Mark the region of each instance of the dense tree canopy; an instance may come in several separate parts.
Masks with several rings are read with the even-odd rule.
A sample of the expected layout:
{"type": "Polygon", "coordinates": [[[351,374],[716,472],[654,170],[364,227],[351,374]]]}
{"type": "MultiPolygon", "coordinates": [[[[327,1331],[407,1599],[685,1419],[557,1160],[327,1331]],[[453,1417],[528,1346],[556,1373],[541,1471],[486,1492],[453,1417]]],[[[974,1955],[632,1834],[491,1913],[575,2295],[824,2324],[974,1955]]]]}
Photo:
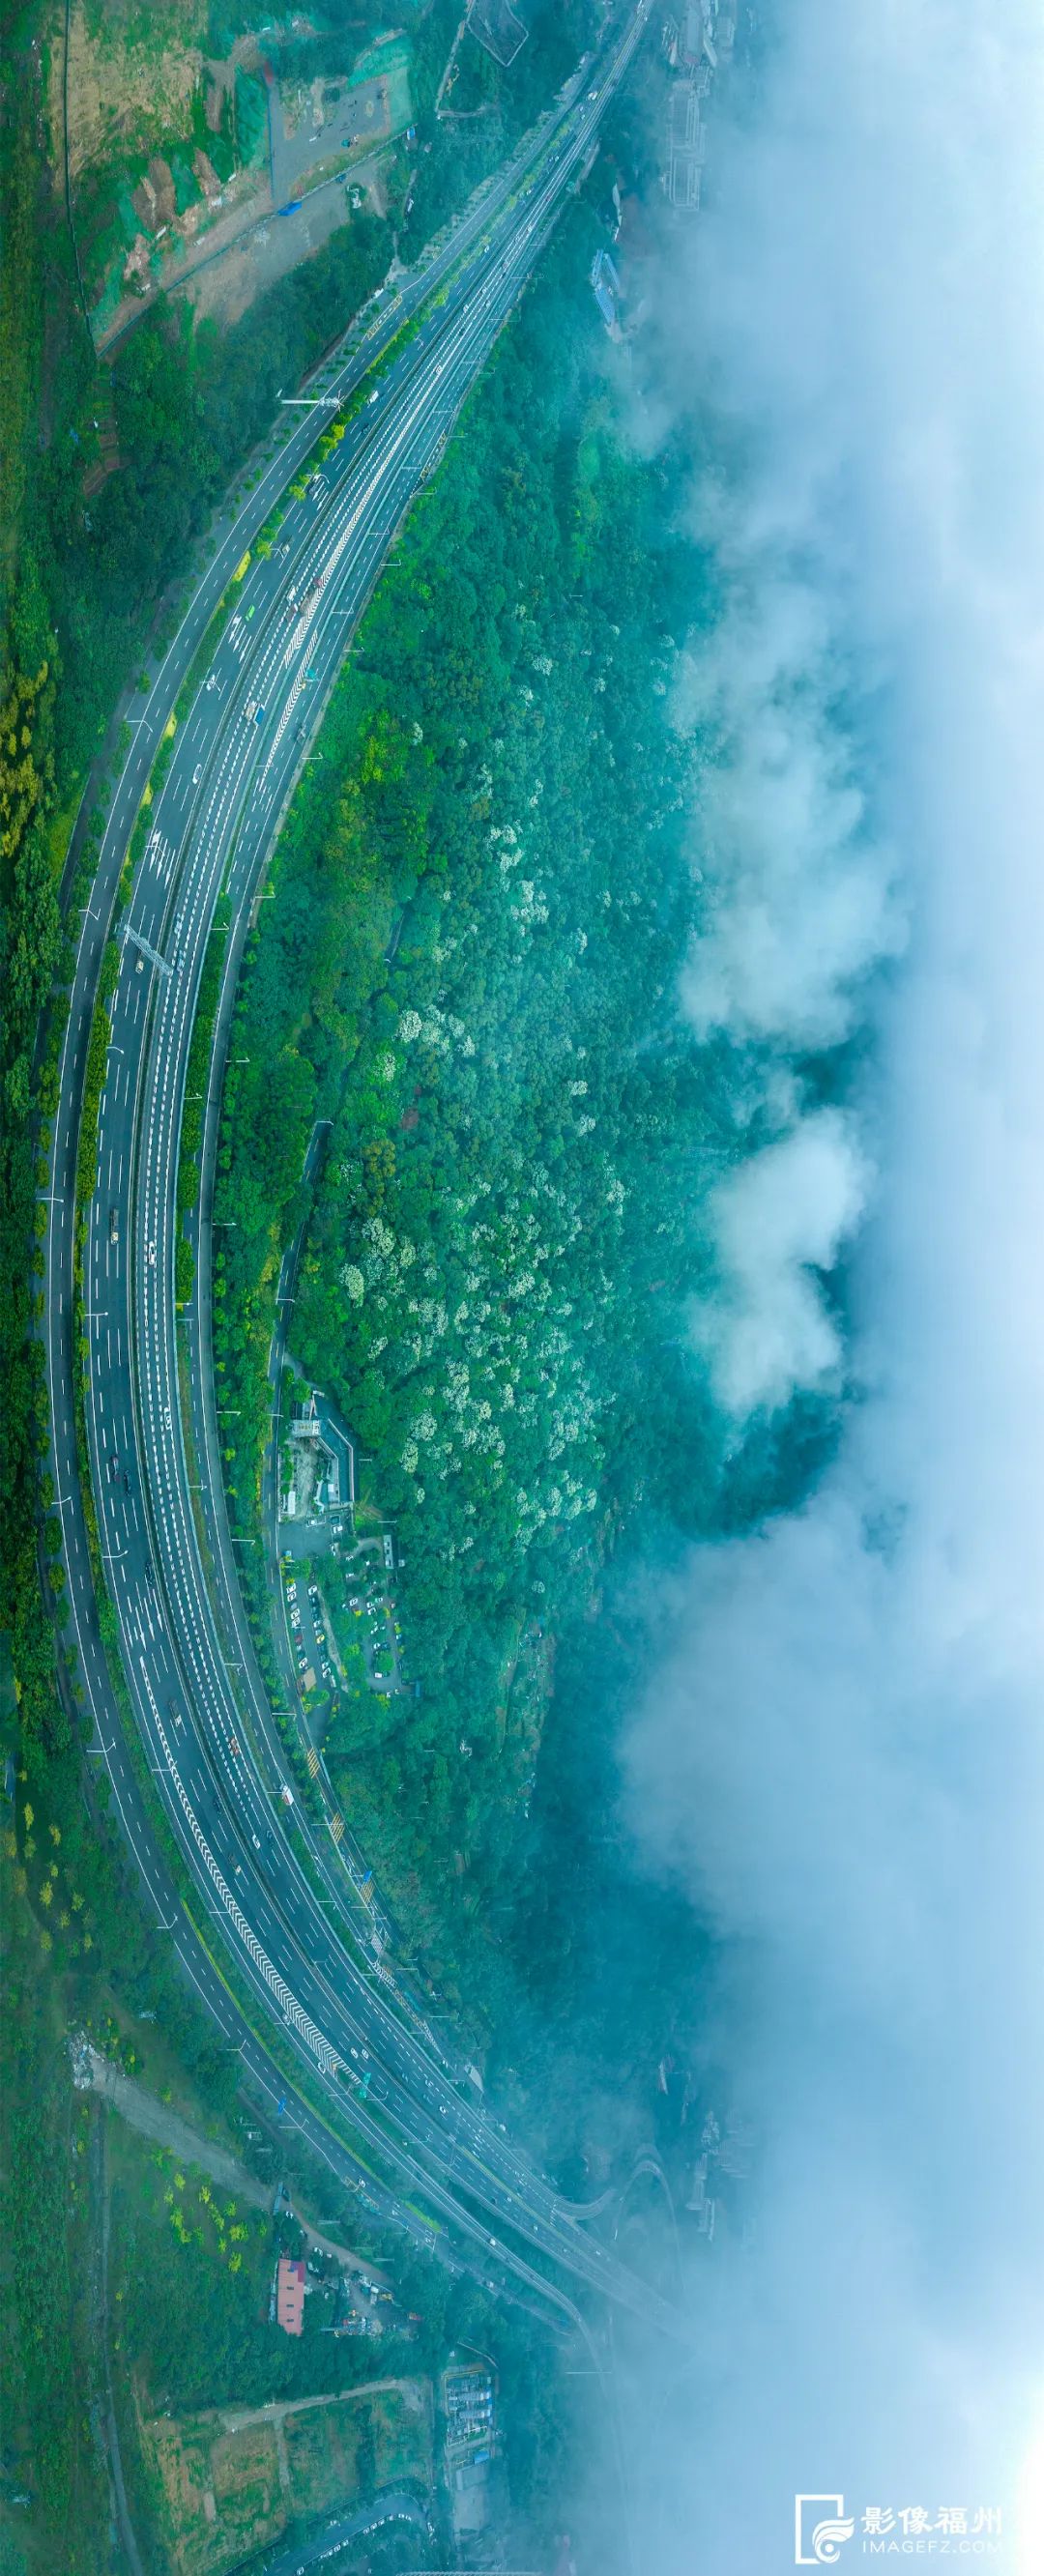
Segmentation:
{"type": "Polygon", "coordinates": [[[330,1737],[348,1812],[436,1948],[452,1914],[454,1950],[501,1895],[530,1788],[555,1626],[593,1588],[621,1518],[637,1498],[688,1484],[684,1516],[696,1527],[716,1490],[720,1437],[700,1375],[685,1348],[684,1305],[701,1273],[700,1200],[725,1159],[744,1150],[724,1061],[683,1027],[676,985],[701,898],[684,846],[693,743],[671,721],[670,679],[682,631],[710,610],[705,569],[676,530],[677,468],[629,455],[605,390],[599,327],[586,302],[587,216],[578,214],[468,410],[439,481],[420,507],[368,617],[283,841],[243,997],[225,1114],[219,1316],[240,1441],[229,1466],[238,1509],[250,1519],[267,1416],[264,1376],[280,1250],[301,1217],[304,1150],[317,1115],[333,1126],[310,1219],[293,1329],[294,1356],[333,1393],[373,1461],[376,1496],[399,1528],[407,1653],[422,1696],[391,1701],[380,1734],[341,1707],[330,1737]]]}

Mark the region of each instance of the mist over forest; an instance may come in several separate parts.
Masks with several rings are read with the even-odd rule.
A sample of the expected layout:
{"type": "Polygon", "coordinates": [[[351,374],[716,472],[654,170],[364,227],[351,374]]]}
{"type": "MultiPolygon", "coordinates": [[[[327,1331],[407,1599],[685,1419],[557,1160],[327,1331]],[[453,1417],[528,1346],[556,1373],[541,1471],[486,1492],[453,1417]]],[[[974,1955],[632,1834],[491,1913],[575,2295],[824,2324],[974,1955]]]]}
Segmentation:
{"type": "Polygon", "coordinates": [[[692,1901],[714,1948],[702,2028],[762,2141],[751,2241],[689,2284],[703,2323],[688,2388],[649,2392],[649,2489],[661,2569],[782,2565],[794,2492],[835,2489],[862,2530],[937,2530],[939,2508],[996,2509],[1024,2567],[1036,2566],[1040,2102],[1039,1952],[1040,1680],[1039,1565],[1040,911],[1038,884],[1041,480],[1034,421],[1043,351],[1023,268],[1041,244],[1041,40],[1029,9],[988,20],[935,5],[867,16],[808,3],[771,17],[756,80],[715,128],[712,194],[691,257],[664,260],[657,291],[658,354],[633,416],[646,453],[713,408],[717,455],[692,473],[689,522],[719,565],[723,613],[678,686],[679,720],[711,723],[717,744],[693,808],[693,850],[710,896],[681,985],[681,1005],[700,1035],[720,1029],[756,1064],[777,1129],[710,1197],[716,1286],[694,1296],[691,1329],[739,1441],[804,1387],[835,1405],[834,1447],[791,1505],[684,1555],[651,1619],[659,1647],[625,1717],[625,1812],[651,1872],[692,1901]]]}
{"type": "Polygon", "coordinates": [[[1044,38],[1031,0],[652,16],[559,209],[403,497],[389,504],[379,575],[351,595],[349,646],[320,667],[331,584],[347,577],[329,531],[429,416],[525,194],[454,259],[475,192],[532,149],[565,82],[596,101],[618,19],[583,1],[441,0],[387,28],[376,0],[259,28],[248,0],[135,12],[77,0],[59,37],[1,4],[18,76],[2,97],[3,2576],[288,2576],[340,2515],[344,2576],[418,2565],[532,2567],[540,2576],[768,2576],[893,2553],[989,2556],[1000,2576],[1040,2576],[1044,38]],[[156,1268],[114,1123],[140,975],[144,1046],[199,863],[198,977],[171,1166],[170,1337],[198,1558],[174,1679],[180,1572],[146,1513],[147,1440],[92,1428],[110,1368],[87,1248],[139,1275],[127,1352],[156,1268]],[[337,2014],[297,2055],[211,1931],[219,1873],[197,1887],[135,1690],[189,1779],[211,1626],[238,1733],[209,1738],[198,1804],[235,1897],[254,1879],[289,1971],[337,2014]],[[263,732],[226,844],[192,838],[226,704],[263,732]],[[169,683],[230,484],[249,539],[169,683]],[[292,713],[298,742],[253,878],[238,883],[244,841],[292,713]],[[355,327],[365,359],[305,432],[285,386],[340,378],[330,331],[355,327]],[[240,217],[251,247],[198,286],[195,232],[240,217]],[[136,1876],[142,1834],[172,1871],[171,1920],[136,1876]],[[73,1254],[51,1332],[65,1151],[73,1254]],[[395,297],[425,257],[442,284],[403,319],[395,297]],[[223,1784],[257,1756],[264,1816],[223,1784]]]}

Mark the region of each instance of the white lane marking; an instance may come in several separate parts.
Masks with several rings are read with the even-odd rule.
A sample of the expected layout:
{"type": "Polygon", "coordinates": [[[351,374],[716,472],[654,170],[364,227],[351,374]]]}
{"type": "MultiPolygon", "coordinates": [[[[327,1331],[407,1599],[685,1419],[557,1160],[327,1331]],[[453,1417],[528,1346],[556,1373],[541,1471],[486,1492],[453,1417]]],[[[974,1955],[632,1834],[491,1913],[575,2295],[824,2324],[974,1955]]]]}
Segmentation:
{"type": "Polygon", "coordinates": [[[301,2006],[253,1932],[208,1843],[185,1788],[149,1682],[144,1656],[139,1658],[142,1680],[170,1776],[184,1815],[212,1883],[242,1943],[284,2013],[312,2051],[323,2073],[336,2077],[340,2061],[301,2006]]]}

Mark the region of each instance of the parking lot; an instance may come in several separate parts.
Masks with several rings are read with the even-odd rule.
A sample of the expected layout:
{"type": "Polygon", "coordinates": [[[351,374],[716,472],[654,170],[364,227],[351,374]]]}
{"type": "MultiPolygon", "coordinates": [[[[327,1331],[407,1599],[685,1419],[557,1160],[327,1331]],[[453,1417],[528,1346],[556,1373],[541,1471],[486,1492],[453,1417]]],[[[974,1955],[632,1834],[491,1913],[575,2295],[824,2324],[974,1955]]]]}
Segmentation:
{"type": "Polygon", "coordinates": [[[323,1561],[321,1583],[315,1558],[283,1556],[282,1565],[284,1608],[291,1650],[301,1692],[355,1690],[362,1684],[380,1696],[402,1695],[411,1688],[405,1674],[403,1642],[395,1596],[388,1583],[384,1555],[379,1542],[360,1543],[346,1562],[323,1561]]]}

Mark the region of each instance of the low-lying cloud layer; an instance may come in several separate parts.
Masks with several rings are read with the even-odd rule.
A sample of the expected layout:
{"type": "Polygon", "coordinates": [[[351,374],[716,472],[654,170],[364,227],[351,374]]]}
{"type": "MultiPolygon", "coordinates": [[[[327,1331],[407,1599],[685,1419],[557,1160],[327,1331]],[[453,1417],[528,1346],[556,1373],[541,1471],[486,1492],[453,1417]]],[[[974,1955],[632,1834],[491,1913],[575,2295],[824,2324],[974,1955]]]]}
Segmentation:
{"type": "Polygon", "coordinates": [[[717,491],[697,496],[699,534],[712,542],[735,592],[709,647],[688,654],[673,697],[676,721],[697,726],[717,747],[702,769],[696,824],[709,890],[708,918],[691,958],[682,993],[686,1009],[701,1036],[724,1029],[735,1037],[819,1048],[847,1034],[866,973],[900,938],[900,918],[891,883],[891,855],[873,836],[853,773],[851,746],[832,718],[840,683],[838,644],[821,595],[781,565],[775,536],[759,545],[754,527],[725,523],[717,491]]]}
{"type": "MultiPolygon", "coordinates": [[[[631,1806],[654,1862],[677,1871],[726,1940],[733,2084],[767,2141],[751,2244],[716,2248],[693,2282],[700,2346],[688,2379],[649,2410],[648,2478],[636,2556],[650,2576],[770,2576],[792,2564],[794,2491],[842,2492],[858,2524],[838,2563],[862,2563],[864,2507],[1013,2507],[1027,2441],[1044,2423],[1044,312],[1044,24],[1037,0],[788,1],[746,125],[717,135],[716,206],[664,283],[679,400],[709,392],[742,432],[750,464],[724,533],[740,605],[692,695],[720,711],[726,755],[700,806],[712,823],[708,931],[685,994],[695,1023],[794,1055],[842,1035],[868,1006],[865,978],[909,936],[872,1003],[879,1038],[860,1125],[807,1107],[718,1197],[721,1315],[696,1319],[725,1401],[738,1413],[838,1370],[838,1342],[809,1265],[829,1265],[874,1190],[855,1255],[853,1373],[863,1390],[826,1483],[800,1514],[692,1562],[672,1653],[632,1731],[631,1806]]],[[[1041,2534],[998,2562],[1025,2575],[1044,2565],[1041,2534]]]]}
{"type": "Polygon", "coordinates": [[[708,1213],[718,1254],[719,1290],[695,1311],[694,1336],[708,1355],[716,1393],[725,1410],[740,1417],[761,1406],[775,1409],[785,1404],[797,1387],[826,1391],[841,1384],[842,1340],[815,1273],[831,1271],[863,1210],[867,1175],[854,1120],[833,1108],[799,1114],[788,1133],[742,1162],[711,1194],[708,1213]]]}

